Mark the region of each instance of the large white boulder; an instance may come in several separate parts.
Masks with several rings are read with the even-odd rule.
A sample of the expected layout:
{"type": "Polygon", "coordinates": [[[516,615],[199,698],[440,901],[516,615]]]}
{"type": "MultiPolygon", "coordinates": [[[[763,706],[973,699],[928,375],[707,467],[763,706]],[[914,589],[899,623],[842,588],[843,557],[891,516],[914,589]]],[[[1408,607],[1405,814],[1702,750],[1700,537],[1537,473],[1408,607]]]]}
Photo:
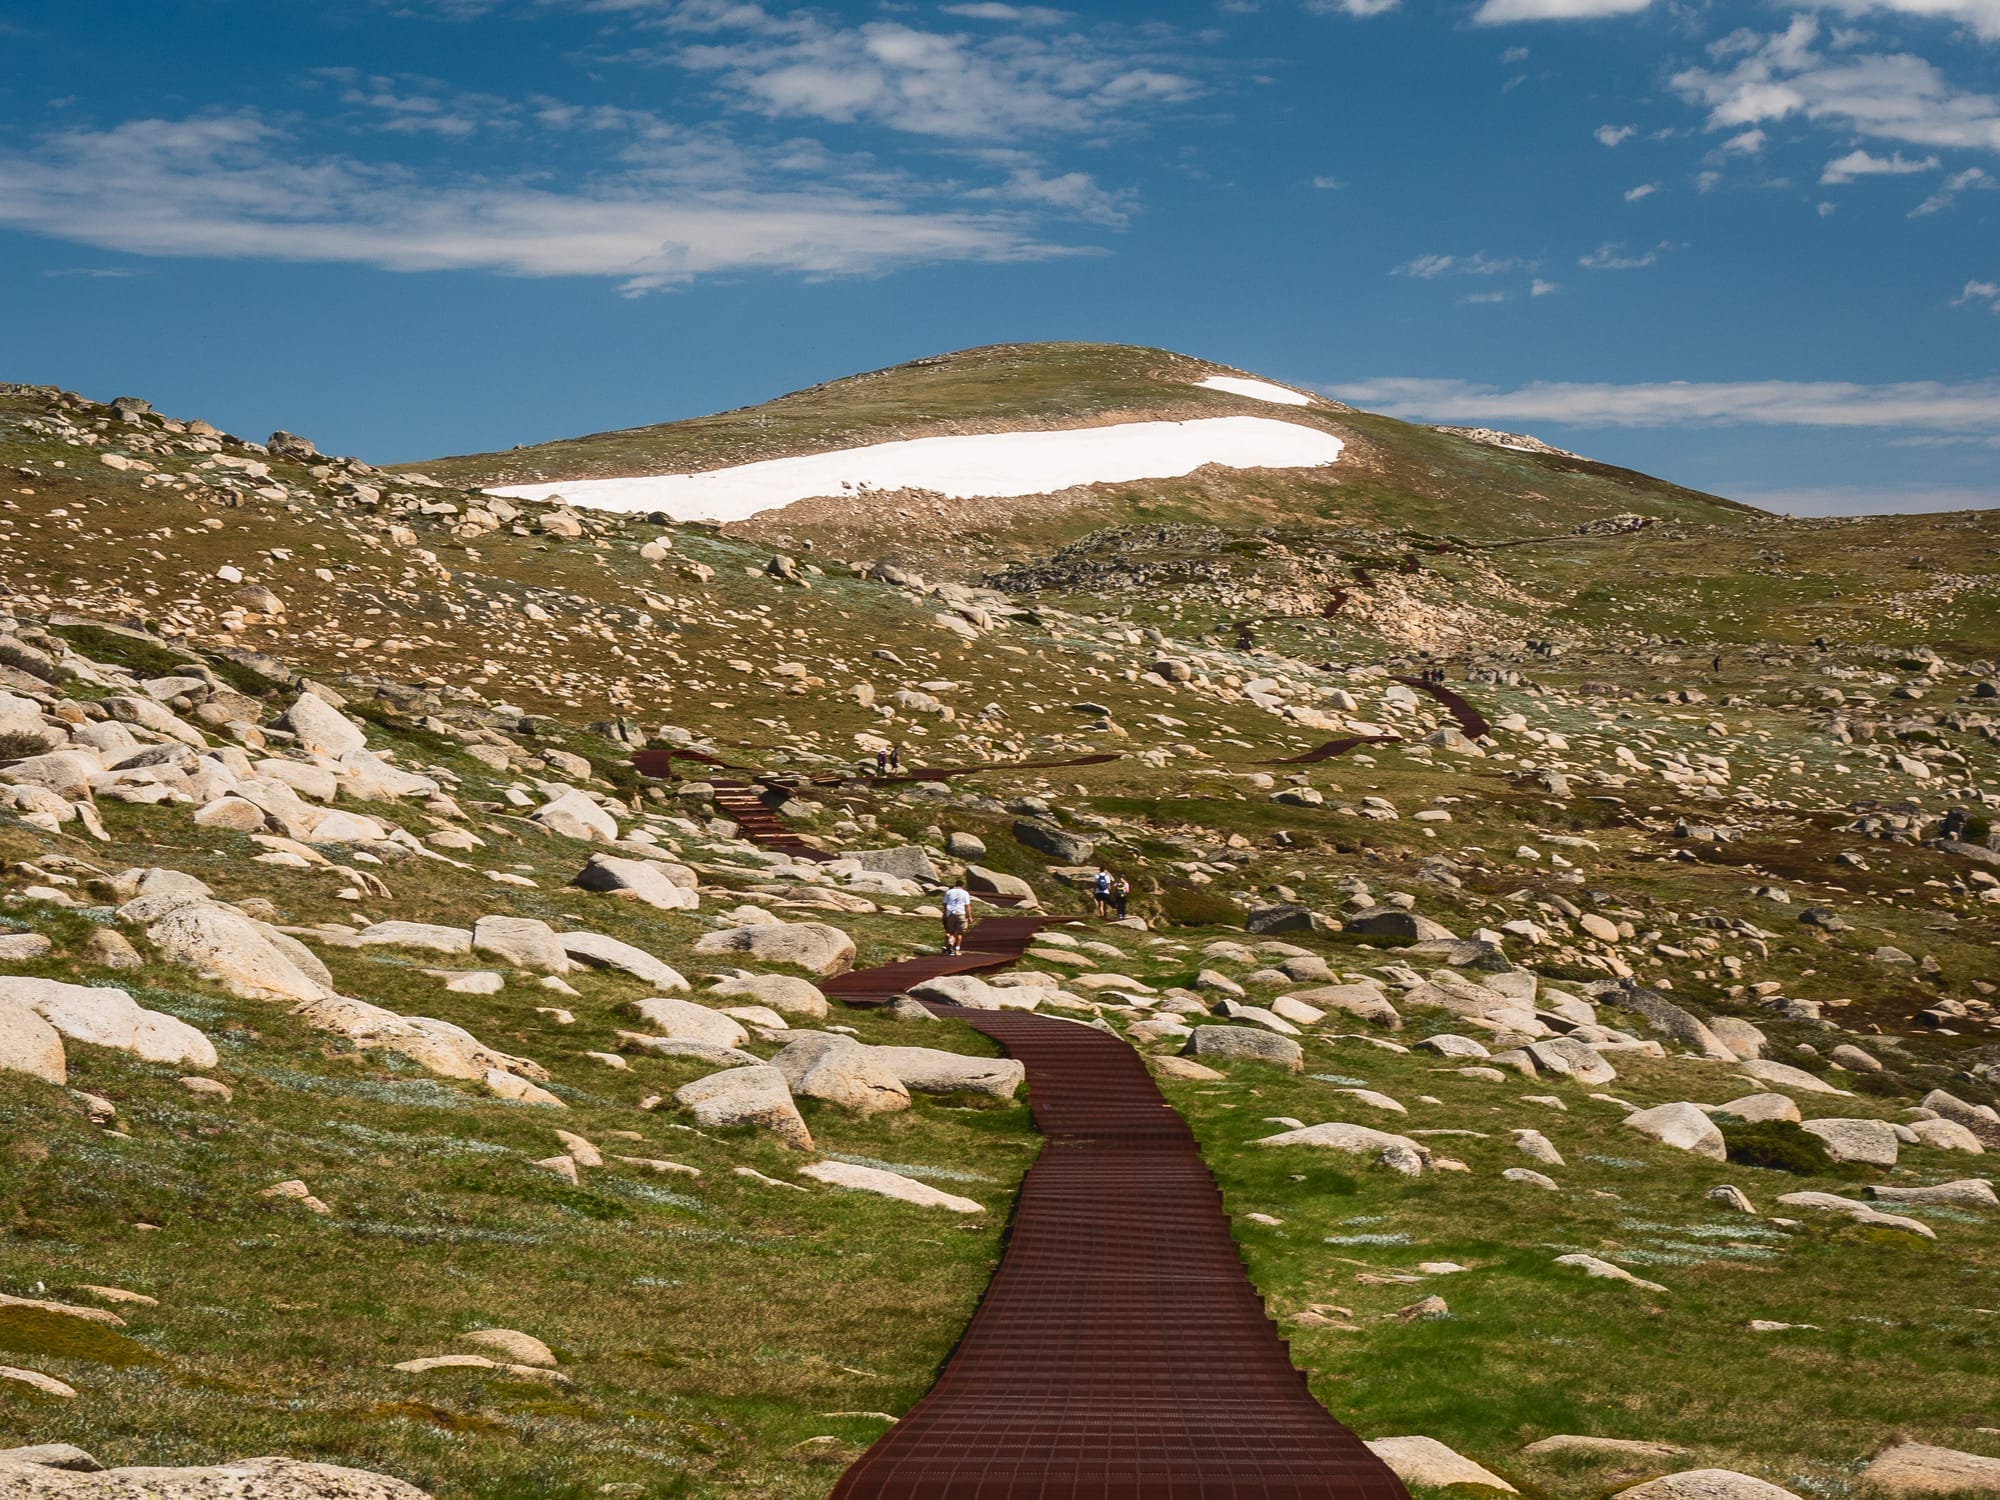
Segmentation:
{"type": "Polygon", "coordinates": [[[682,992],[689,990],[688,981],[674,968],[653,955],[633,945],[605,935],[576,931],[557,934],[557,940],[570,960],[585,965],[622,971],[664,990],[682,992]]]}
{"type": "Polygon", "coordinates": [[[691,1111],[698,1125],[707,1128],[751,1126],[771,1131],[787,1144],[806,1150],[813,1149],[812,1137],[796,1107],[783,1074],[770,1065],[735,1067],[691,1082],[674,1092],[676,1102],[691,1111]]]}
{"type": "Polygon", "coordinates": [[[1330,1122],[1286,1131],[1251,1141],[1253,1145],[1268,1147],[1312,1147],[1368,1156],[1379,1164],[1408,1176],[1420,1175],[1433,1158],[1429,1148],[1409,1137],[1342,1122],[1330,1122]]]}
{"type": "Polygon", "coordinates": [[[1727,1160],[1727,1148],[1721,1131],[1701,1107],[1688,1102],[1675,1102],[1636,1112],[1626,1117],[1622,1123],[1667,1145],[1718,1161],[1727,1160]]]}
{"type": "Polygon", "coordinates": [[[1671,1474],[1619,1492],[1612,1500],[1800,1500],[1792,1491],[1739,1472],[1720,1469],[1700,1469],[1671,1474]]]}
{"type": "Polygon", "coordinates": [[[321,753],[337,759],[351,752],[365,748],[365,735],[360,726],[334,706],[310,691],[301,693],[279,722],[279,727],[295,735],[300,747],[309,753],[321,753]]]}
{"type": "Polygon", "coordinates": [[[801,1169],[799,1175],[840,1188],[871,1193],[920,1206],[944,1208],[957,1213],[984,1213],[984,1206],[973,1200],[948,1193],[910,1177],[891,1171],[845,1162],[828,1160],[815,1163],[801,1169]]]}
{"type": "Polygon", "coordinates": [[[473,932],[468,929],[443,925],[406,921],[386,921],[373,924],[361,930],[352,941],[360,947],[381,946],[413,949],[452,955],[470,954],[473,944],[473,932]]]}
{"type": "Polygon", "coordinates": [[[393,1477],[368,1471],[281,1457],[250,1458],[206,1467],[129,1467],[87,1472],[0,1459],[0,1494],[11,1500],[428,1500],[426,1492],[393,1477]]]}
{"type": "Polygon", "coordinates": [[[890,1065],[877,1055],[878,1050],[838,1033],[807,1033],[790,1042],[773,1057],[771,1065],[784,1075],[792,1094],[818,1098],[864,1114],[888,1113],[910,1108],[910,1091],[890,1065]]]}
{"type": "Polygon", "coordinates": [[[619,834],[616,818],[582,791],[571,790],[561,794],[530,815],[533,819],[557,834],[584,841],[614,842],[619,834]]]}
{"type": "Polygon", "coordinates": [[[568,973],[573,966],[563,944],[549,925],[537,919],[494,915],[479,918],[473,930],[473,950],[498,958],[519,968],[555,974],[568,973]]]}
{"type": "Polygon", "coordinates": [[[66,1059],[60,1034],[30,1007],[17,1001],[0,1001],[0,1072],[24,1073],[58,1085],[66,1083],[66,1059]]]}
{"type": "Polygon", "coordinates": [[[626,896],[661,910],[692,910],[700,908],[700,896],[694,887],[675,878],[674,873],[687,868],[658,861],[624,858],[597,852],[592,855],[585,866],[572,881],[573,885],[586,890],[626,896]]]}
{"type": "Polygon", "coordinates": [[[697,940],[693,952],[703,955],[744,953],[763,962],[793,966],[823,976],[839,974],[850,968],[857,950],[853,939],[842,930],[825,924],[771,922],[715,931],[697,940]]]}
{"type": "Polygon", "coordinates": [[[1859,1477],[1863,1485],[1893,1496],[2000,1493],[2000,1459],[1920,1443],[1899,1443],[1879,1453],[1859,1477]]]}
{"type": "Polygon", "coordinates": [[[877,1046],[868,1050],[911,1091],[935,1094],[974,1093],[1012,1099],[1025,1078],[1025,1067],[1015,1059],[971,1056],[934,1048],[898,1046],[877,1046]]]}
{"type": "Polygon", "coordinates": [[[481,1043],[474,1035],[451,1023],[427,1017],[407,1017],[366,1002],[333,994],[304,1002],[292,1010],[310,1026],[345,1036],[360,1048],[395,1051],[440,1077],[481,1080],[494,1071],[526,1079],[547,1080],[547,1072],[529,1060],[504,1054],[481,1043]]]}
{"type": "Polygon", "coordinates": [[[1406,1484],[1434,1488],[1456,1485],[1475,1485],[1512,1494],[1518,1492],[1513,1485],[1437,1440],[1426,1436],[1404,1436],[1369,1440],[1364,1445],[1406,1484]]]}
{"type": "Polygon", "coordinates": [[[733,1048],[740,1046],[747,1038],[748,1033],[742,1025],[730,1016],[697,1003],[668,996],[655,996],[633,1001],[627,1009],[654,1027],[660,1036],[697,1041],[733,1048]]]}
{"type": "Polygon", "coordinates": [[[809,981],[795,976],[776,974],[754,974],[728,977],[713,985],[709,993],[718,998],[741,998],[765,1005],[788,1016],[801,1016],[812,1019],[824,1018],[829,1012],[828,1001],[820,989],[809,981]]]}
{"type": "Polygon", "coordinates": [[[167,912],[147,928],[147,934],[166,959],[185,965],[215,979],[238,997],[256,999],[316,1000],[330,992],[323,966],[315,974],[308,966],[318,962],[298,943],[280,944],[278,936],[243,914],[217,904],[196,902],[167,912]]]}
{"type": "Polygon", "coordinates": [[[69,1039],[127,1052],[147,1062],[172,1063],[200,1069],[214,1067],[218,1056],[205,1034],[177,1017],[143,1009],[123,989],[82,986],[55,980],[22,976],[0,976],[0,1006],[19,1006],[35,1013],[53,1029],[69,1039]]]}

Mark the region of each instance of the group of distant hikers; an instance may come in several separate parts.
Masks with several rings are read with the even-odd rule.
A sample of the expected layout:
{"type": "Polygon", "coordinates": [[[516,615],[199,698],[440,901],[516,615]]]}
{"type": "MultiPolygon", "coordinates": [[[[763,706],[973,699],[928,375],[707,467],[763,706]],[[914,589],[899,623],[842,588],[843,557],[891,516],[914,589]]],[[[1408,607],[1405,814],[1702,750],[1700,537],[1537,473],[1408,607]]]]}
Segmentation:
{"type": "Polygon", "coordinates": [[[900,744],[891,744],[876,750],[876,769],[879,776],[899,772],[903,766],[900,744]]]}
{"type": "MultiPolygon", "coordinates": [[[[942,914],[945,956],[958,956],[964,952],[964,939],[969,925],[972,896],[961,873],[943,895],[942,914]]],[[[1132,889],[1129,879],[1100,868],[1091,881],[1096,917],[1122,919],[1126,916],[1132,889]]]]}

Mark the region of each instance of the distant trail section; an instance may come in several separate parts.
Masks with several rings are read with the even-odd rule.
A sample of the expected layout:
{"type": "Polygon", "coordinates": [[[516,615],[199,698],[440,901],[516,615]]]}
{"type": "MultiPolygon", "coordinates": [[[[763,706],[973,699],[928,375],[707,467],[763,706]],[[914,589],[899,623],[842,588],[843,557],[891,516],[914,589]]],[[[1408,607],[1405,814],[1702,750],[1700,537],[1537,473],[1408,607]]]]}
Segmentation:
{"type": "MultiPolygon", "coordinates": [[[[982,1031],[1025,1065],[1033,1118],[1047,1143],[1024,1180],[1004,1259],[937,1384],[841,1477],[831,1500],[1406,1500],[1402,1482],[1312,1396],[1244,1270],[1218,1190],[1183,1119],[1164,1100],[1139,1054],[1123,1039],[1071,1020],[926,1002],[931,1010],[982,1031]]],[[[982,922],[968,936],[967,963],[1000,968],[1020,955],[1043,921],[1004,917],[982,922]]],[[[863,975],[843,976],[864,1003],[883,987],[863,975]]]]}
{"type": "Polygon", "coordinates": [[[732,522],[810,498],[856,498],[871,492],[921,491],[953,498],[999,498],[1049,494],[1084,485],[1182,477],[1210,464],[1232,469],[1288,469],[1330,466],[1342,456],[1343,441],[1317,427],[1265,417],[1232,416],[1181,421],[1130,422],[1098,427],[929,437],[785,458],[705,471],[499,486],[486,493],[626,513],[663,513],[678,521],[732,522]]]}

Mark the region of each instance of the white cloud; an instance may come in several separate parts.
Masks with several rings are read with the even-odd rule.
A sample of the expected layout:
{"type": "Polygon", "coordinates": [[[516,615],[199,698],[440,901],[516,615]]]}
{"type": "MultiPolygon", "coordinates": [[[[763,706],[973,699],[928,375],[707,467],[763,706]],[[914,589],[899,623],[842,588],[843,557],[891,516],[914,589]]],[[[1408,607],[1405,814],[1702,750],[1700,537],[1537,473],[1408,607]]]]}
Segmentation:
{"type": "Polygon", "coordinates": [[[1311,185],[1316,189],[1330,191],[1341,190],[1349,185],[1347,181],[1326,175],[1319,175],[1311,178],[1311,185]]]}
{"type": "Polygon", "coordinates": [[[1969,189],[1992,190],[1996,185],[1995,179],[1981,168],[1973,167],[1954,173],[1947,177],[1938,190],[1911,211],[1910,217],[1926,216],[1940,211],[1950,205],[1959,193],[1969,189]]]}
{"type": "Polygon", "coordinates": [[[1544,279],[1536,278],[1531,282],[1530,293],[1531,297],[1537,298],[1552,294],[1560,289],[1559,284],[1544,279]]]}
{"type": "Polygon", "coordinates": [[[1519,259],[1490,257],[1482,251],[1468,256],[1437,254],[1420,255],[1393,268],[1390,274],[1418,279],[1434,279],[1448,274],[1492,275],[1504,274],[1524,267],[1525,263],[1519,259]]]}
{"type": "MultiPolygon", "coordinates": [[[[1509,389],[1447,379],[1381,378],[1345,383],[1326,392],[1366,408],[1409,419],[1503,423],[1559,423],[1582,427],[1740,426],[1768,425],[2000,434],[2000,381],[1916,381],[1885,384],[1786,381],[1615,383],[1540,382],[1509,389]]],[[[1974,283],[1966,289],[1987,288],[1982,294],[2000,301],[2000,283],[1974,283]]]]}
{"type": "Polygon", "coordinates": [[[1882,12],[1955,22],[1966,26],[1979,36],[1988,40],[2000,39],[2000,0],[1826,0],[1832,7],[1849,14],[1882,12]]]}
{"type": "Polygon", "coordinates": [[[1128,190],[1109,191],[1099,186],[1090,174],[1075,171],[1049,177],[1030,165],[1015,168],[1006,182],[996,187],[973,190],[964,196],[976,201],[996,201],[1036,205],[1067,217],[1117,228],[1125,224],[1136,204],[1136,195],[1128,190]]]}
{"type": "Polygon", "coordinates": [[[954,4],[941,7],[942,13],[965,18],[1034,26],[1052,26],[1061,24],[1069,18],[1065,11],[1037,6],[1019,6],[1003,3],[998,0],[974,0],[974,3],[954,4]]]}
{"type": "Polygon", "coordinates": [[[2000,282],[1977,280],[1969,280],[1958,297],[1953,300],[1953,306],[1984,306],[1990,311],[2000,315],[2000,282]]]}
{"type": "Polygon", "coordinates": [[[1606,147],[1615,148],[1637,133],[1637,127],[1629,125],[1615,125],[1606,124],[1598,127],[1594,133],[1595,139],[1606,147]]]}
{"type": "Polygon", "coordinates": [[[1822,185],[1842,184],[1861,176],[1882,175],[1911,175],[1935,170],[1940,166],[1939,157],[1932,155],[1917,159],[1907,159],[1899,151],[1886,158],[1875,157],[1863,149],[1858,149],[1828,163],[1822,172],[1819,180],[1822,185]]]}
{"type": "Polygon", "coordinates": [[[1742,131],[1723,142],[1721,150],[1744,155],[1754,155],[1763,149],[1767,141],[1766,131],[1756,128],[1742,131]]]}
{"type": "Polygon", "coordinates": [[[1491,291],[1469,294],[1461,299],[1464,303],[1477,305],[1502,303],[1508,300],[1511,294],[1504,290],[1491,291]]]}
{"type": "Polygon", "coordinates": [[[711,138],[662,139],[628,152],[621,169],[580,189],[480,178],[429,180],[406,168],[308,154],[285,131],[248,112],[183,120],[136,120],[105,131],[76,130],[49,135],[30,152],[0,153],[0,224],[131,254],[350,263],[397,271],[475,269],[527,276],[606,276],[635,291],[673,285],[710,273],[761,270],[827,275],[868,274],[935,260],[1017,260],[1066,253],[1034,238],[1021,211],[911,208],[879,184],[787,176],[780,158],[758,159],[711,138]]]}
{"type": "Polygon", "coordinates": [[[1955,88],[1931,62],[1910,54],[1851,53],[1831,58],[1815,50],[1820,25],[1813,17],[1799,16],[1784,31],[1766,36],[1747,31],[1735,33],[1710,48],[1716,61],[1736,60],[1725,71],[1691,68],[1674,75],[1671,83],[1688,101],[1706,108],[1709,130],[1735,130],[1794,117],[1867,137],[1930,148],[2000,150],[2000,99],[1955,88]]]}
{"type": "Polygon", "coordinates": [[[1655,183],[1647,183],[1638,185],[1625,191],[1623,195],[1624,201],[1629,203],[1638,202],[1660,191],[1659,185],[1655,183]]]}
{"type": "Polygon", "coordinates": [[[669,58],[688,70],[712,76],[724,96],[736,106],[775,118],[804,117],[842,123],[870,123],[913,134],[968,140],[1101,130],[1135,112],[1187,102],[1204,91],[1185,65],[1102,34],[937,33],[887,19],[846,27],[802,11],[777,20],[752,6],[681,8],[668,19],[669,28],[713,38],[678,47],[669,58]]]}
{"type": "Polygon", "coordinates": [[[1504,65],[1517,65],[1528,60],[1531,54],[1530,49],[1524,46],[1514,46],[1503,50],[1499,57],[1500,62],[1504,65]]]}
{"type": "Polygon", "coordinates": [[[1593,19],[1633,14],[1648,9],[1652,0],[1484,0],[1471,19],[1477,24],[1499,24],[1528,21],[1593,19]]]}
{"type": "Polygon", "coordinates": [[[1401,0],[1307,0],[1305,8],[1315,14],[1342,14],[1358,18],[1367,18],[1386,13],[1397,8],[1401,0]]]}
{"type": "Polygon", "coordinates": [[[1620,242],[1606,242],[1593,251],[1579,258],[1577,264],[1581,267],[1594,270],[1625,270],[1649,267],[1657,262],[1660,255],[1670,247],[1664,243],[1642,252],[1629,252],[1620,242]]]}

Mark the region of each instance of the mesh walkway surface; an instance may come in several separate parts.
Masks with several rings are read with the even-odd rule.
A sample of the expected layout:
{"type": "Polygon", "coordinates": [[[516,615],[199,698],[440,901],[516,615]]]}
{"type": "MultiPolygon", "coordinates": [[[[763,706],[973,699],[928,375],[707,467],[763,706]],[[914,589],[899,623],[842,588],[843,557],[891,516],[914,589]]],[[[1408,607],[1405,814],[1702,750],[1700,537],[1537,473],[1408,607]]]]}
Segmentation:
{"type": "MultiPolygon", "coordinates": [[[[1026,1176],[1003,1263],[936,1386],[849,1469],[832,1494],[839,1500],[1408,1500],[1400,1481],[1312,1397],[1244,1271],[1217,1191],[1185,1123],[1161,1096],[1139,1055],[1124,1041],[1085,1025],[1036,1015],[930,1005],[995,1039],[1026,1066],[1032,1113],[1047,1145],[1026,1176]]],[[[1017,957],[1041,920],[1008,917],[981,922],[968,937],[968,956],[1017,957]]]]}

